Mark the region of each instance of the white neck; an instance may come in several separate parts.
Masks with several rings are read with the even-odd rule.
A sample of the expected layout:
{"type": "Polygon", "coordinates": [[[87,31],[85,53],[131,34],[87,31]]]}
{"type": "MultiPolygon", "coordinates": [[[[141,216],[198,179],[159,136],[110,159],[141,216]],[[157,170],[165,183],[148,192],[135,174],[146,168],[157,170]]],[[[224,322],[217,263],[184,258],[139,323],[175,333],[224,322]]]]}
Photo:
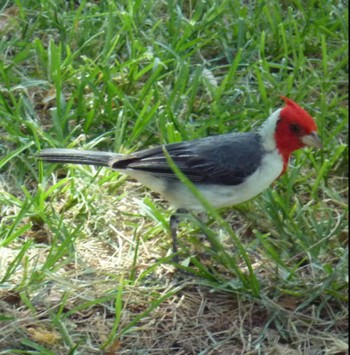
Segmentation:
{"type": "Polygon", "coordinates": [[[262,144],[266,151],[271,151],[276,149],[276,145],[274,137],[277,122],[280,117],[280,113],[282,109],[278,109],[269,116],[269,117],[262,125],[259,129],[259,133],[262,139],[262,144]]]}

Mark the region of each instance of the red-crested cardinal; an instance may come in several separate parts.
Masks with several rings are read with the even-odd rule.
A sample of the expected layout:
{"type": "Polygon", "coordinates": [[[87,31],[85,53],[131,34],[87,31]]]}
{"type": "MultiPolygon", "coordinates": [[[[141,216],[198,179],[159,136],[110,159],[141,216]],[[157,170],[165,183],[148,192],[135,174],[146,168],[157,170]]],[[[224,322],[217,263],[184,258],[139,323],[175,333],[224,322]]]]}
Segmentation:
{"type": "MultiPolygon", "coordinates": [[[[168,144],[125,155],[116,153],[55,148],[42,150],[39,155],[42,160],[50,162],[94,165],[108,167],[123,173],[137,180],[154,191],[161,194],[178,212],[183,210],[198,212],[203,211],[203,205],[179,179],[170,166],[164,152],[166,150],[171,159],[182,172],[196,187],[202,196],[215,208],[231,206],[249,200],[263,191],[276,179],[286,171],[291,154],[296,150],[306,146],[321,148],[321,141],[317,132],[317,127],[312,117],[296,103],[285,97],[281,97],[285,102],[285,107],[277,110],[266,120],[258,130],[249,132],[225,134],[176,143],[168,144]]],[[[175,213],[170,220],[173,244],[173,251],[176,252],[176,230],[177,218],[175,213]]]]}

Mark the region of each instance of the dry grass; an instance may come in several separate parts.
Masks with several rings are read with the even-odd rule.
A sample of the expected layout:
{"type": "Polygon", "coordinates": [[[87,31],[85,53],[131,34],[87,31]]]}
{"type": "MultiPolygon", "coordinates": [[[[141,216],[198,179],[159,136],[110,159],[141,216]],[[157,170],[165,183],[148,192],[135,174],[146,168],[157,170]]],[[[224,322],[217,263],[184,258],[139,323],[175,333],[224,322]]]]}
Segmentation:
{"type": "MultiPolygon", "coordinates": [[[[150,313],[142,318],[131,330],[107,347],[106,354],[232,354],[345,354],[348,348],[346,339],[339,336],[325,333],[328,321],[309,315],[295,313],[293,299],[286,299],[284,304],[278,304],[279,314],[275,316],[280,318],[289,342],[282,338],[277,330],[267,326],[267,321],[273,316],[260,304],[250,300],[241,300],[226,292],[214,292],[190,279],[178,280],[176,275],[164,267],[159,274],[150,280],[150,286],[134,286],[124,287],[123,306],[120,323],[121,329],[134,320],[138,315],[146,310],[152,300],[152,293],[159,295],[165,294],[170,291],[175,293],[150,313]]],[[[96,300],[118,286],[105,277],[111,270],[110,259],[105,268],[104,258],[99,259],[94,252],[94,262],[86,265],[85,270],[72,268],[52,277],[52,283],[38,289],[36,293],[30,296],[35,301],[35,315],[20,304],[17,294],[2,294],[1,310],[15,319],[6,325],[1,326],[2,347],[12,346],[23,337],[29,338],[50,347],[57,354],[65,354],[66,348],[61,342],[61,337],[53,328],[50,316],[60,305],[60,300],[66,295],[64,311],[68,312],[89,300],[96,300]],[[100,268],[95,270],[96,262],[100,268]]],[[[113,326],[115,315],[112,306],[109,302],[77,311],[63,321],[61,325],[69,335],[72,341],[81,344],[80,350],[86,354],[101,354],[100,346],[106,342],[113,326]]],[[[342,333],[346,330],[345,319],[340,319],[338,326],[342,333]]],[[[90,252],[79,254],[82,258],[90,260],[90,252]]],[[[92,245],[104,254],[105,250],[99,245],[92,245]]],[[[270,305],[276,313],[276,305],[270,305]]],[[[87,250],[85,245],[82,250],[87,250]]]]}
{"type": "MultiPolygon", "coordinates": [[[[262,295],[260,300],[239,294],[209,287],[202,281],[177,270],[170,264],[161,263],[154,269],[154,263],[165,254],[169,244],[166,234],[161,231],[158,238],[140,240],[136,265],[134,260],[137,241],[135,235],[147,235],[150,228],[154,228],[154,222],[142,216],[142,206],[135,212],[136,202],[145,198],[149,192],[134,183],[126,183],[119,192],[125,197],[116,205],[105,187],[99,188],[97,184],[89,186],[87,196],[99,196],[99,200],[94,202],[96,215],[89,215],[74,246],[74,260],[65,263],[54,273],[46,273],[44,282],[39,282],[28,292],[0,291],[0,312],[11,319],[0,326],[2,348],[12,347],[25,339],[42,345],[57,354],[66,354],[67,339],[73,344],[79,344],[80,354],[101,354],[101,346],[106,354],[327,354],[345,354],[348,348],[346,337],[347,320],[347,309],[337,315],[338,320],[332,319],[327,311],[320,315],[313,314],[313,305],[302,312],[297,311],[301,299],[290,295],[280,296],[276,302],[262,295]],[[115,294],[122,287],[122,309],[115,339],[110,338],[116,317],[115,294]],[[122,281],[132,273],[135,280],[124,285],[122,281]],[[157,307],[149,309],[151,304],[164,297],[157,307]],[[31,299],[31,309],[23,299],[31,299]],[[331,325],[334,334],[325,331],[331,325]],[[57,327],[58,313],[62,316],[57,327]]],[[[12,284],[21,284],[24,279],[23,273],[39,269],[47,260],[50,247],[47,243],[47,234],[39,236],[46,242],[28,250],[26,268],[14,274],[11,280],[12,284]]],[[[255,271],[261,277],[272,281],[274,270],[267,259],[256,256],[255,271]]],[[[1,269],[3,273],[17,254],[17,247],[1,248],[1,269]]],[[[78,202],[65,213],[66,223],[77,223],[77,217],[84,207],[78,202]]],[[[64,210],[66,196],[62,195],[54,205],[57,210],[64,210]]],[[[236,214],[236,225],[242,225],[239,219],[236,214]]],[[[247,235],[247,230],[242,228],[242,233],[247,235]]],[[[232,219],[232,212],[226,218],[232,219]]],[[[29,237],[40,238],[34,234],[29,237]]]]}

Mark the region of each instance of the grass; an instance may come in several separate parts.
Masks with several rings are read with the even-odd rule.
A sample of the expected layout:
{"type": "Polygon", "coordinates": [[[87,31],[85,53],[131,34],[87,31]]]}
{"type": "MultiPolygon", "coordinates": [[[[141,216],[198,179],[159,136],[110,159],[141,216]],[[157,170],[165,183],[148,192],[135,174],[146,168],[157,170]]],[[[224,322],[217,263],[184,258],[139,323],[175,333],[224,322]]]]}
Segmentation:
{"type": "Polygon", "coordinates": [[[33,354],[239,354],[345,354],[348,350],[348,251],[347,247],[348,89],[347,2],[259,1],[249,2],[209,0],[205,2],[147,1],[27,1],[5,1],[0,12],[0,354],[33,354]],[[182,221],[179,233],[181,268],[188,273],[182,274],[171,265],[169,229],[168,222],[171,211],[160,197],[113,171],[89,167],[42,164],[36,158],[37,151],[46,147],[75,147],[128,153],[150,146],[234,131],[246,131],[258,127],[274,109],[282,106],[280,95],[288,96],[299,103],[315,117],[324,146],[321,151],[303,150],[296,153],[287,174],[257,198],[244,204],[209,214],[206,222],[182,221]]]}

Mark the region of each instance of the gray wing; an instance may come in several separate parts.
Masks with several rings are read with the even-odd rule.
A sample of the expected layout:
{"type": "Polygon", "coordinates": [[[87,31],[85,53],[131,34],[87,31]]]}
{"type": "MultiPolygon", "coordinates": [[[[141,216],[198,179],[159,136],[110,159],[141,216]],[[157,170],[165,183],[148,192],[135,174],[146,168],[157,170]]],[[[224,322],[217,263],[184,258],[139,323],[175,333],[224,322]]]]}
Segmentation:
{"type": "Polygon", "coordinates": [[[234,133],[215,136],[189,141],[180,142],[145,150],[132,154],[124,159],[115,161],[111,166],[116,169],[130,169],[144,171],[169,180],[177,180],[177,177],[169,166],[163,152],[163,146],[180,170],[193,182],[208,184],[237,185],[241,183],[249,176],[257,170],[260,164],[263,154],[263,149],[258,134],[254,132],[248,132],[246,133],[234,133]]]}

